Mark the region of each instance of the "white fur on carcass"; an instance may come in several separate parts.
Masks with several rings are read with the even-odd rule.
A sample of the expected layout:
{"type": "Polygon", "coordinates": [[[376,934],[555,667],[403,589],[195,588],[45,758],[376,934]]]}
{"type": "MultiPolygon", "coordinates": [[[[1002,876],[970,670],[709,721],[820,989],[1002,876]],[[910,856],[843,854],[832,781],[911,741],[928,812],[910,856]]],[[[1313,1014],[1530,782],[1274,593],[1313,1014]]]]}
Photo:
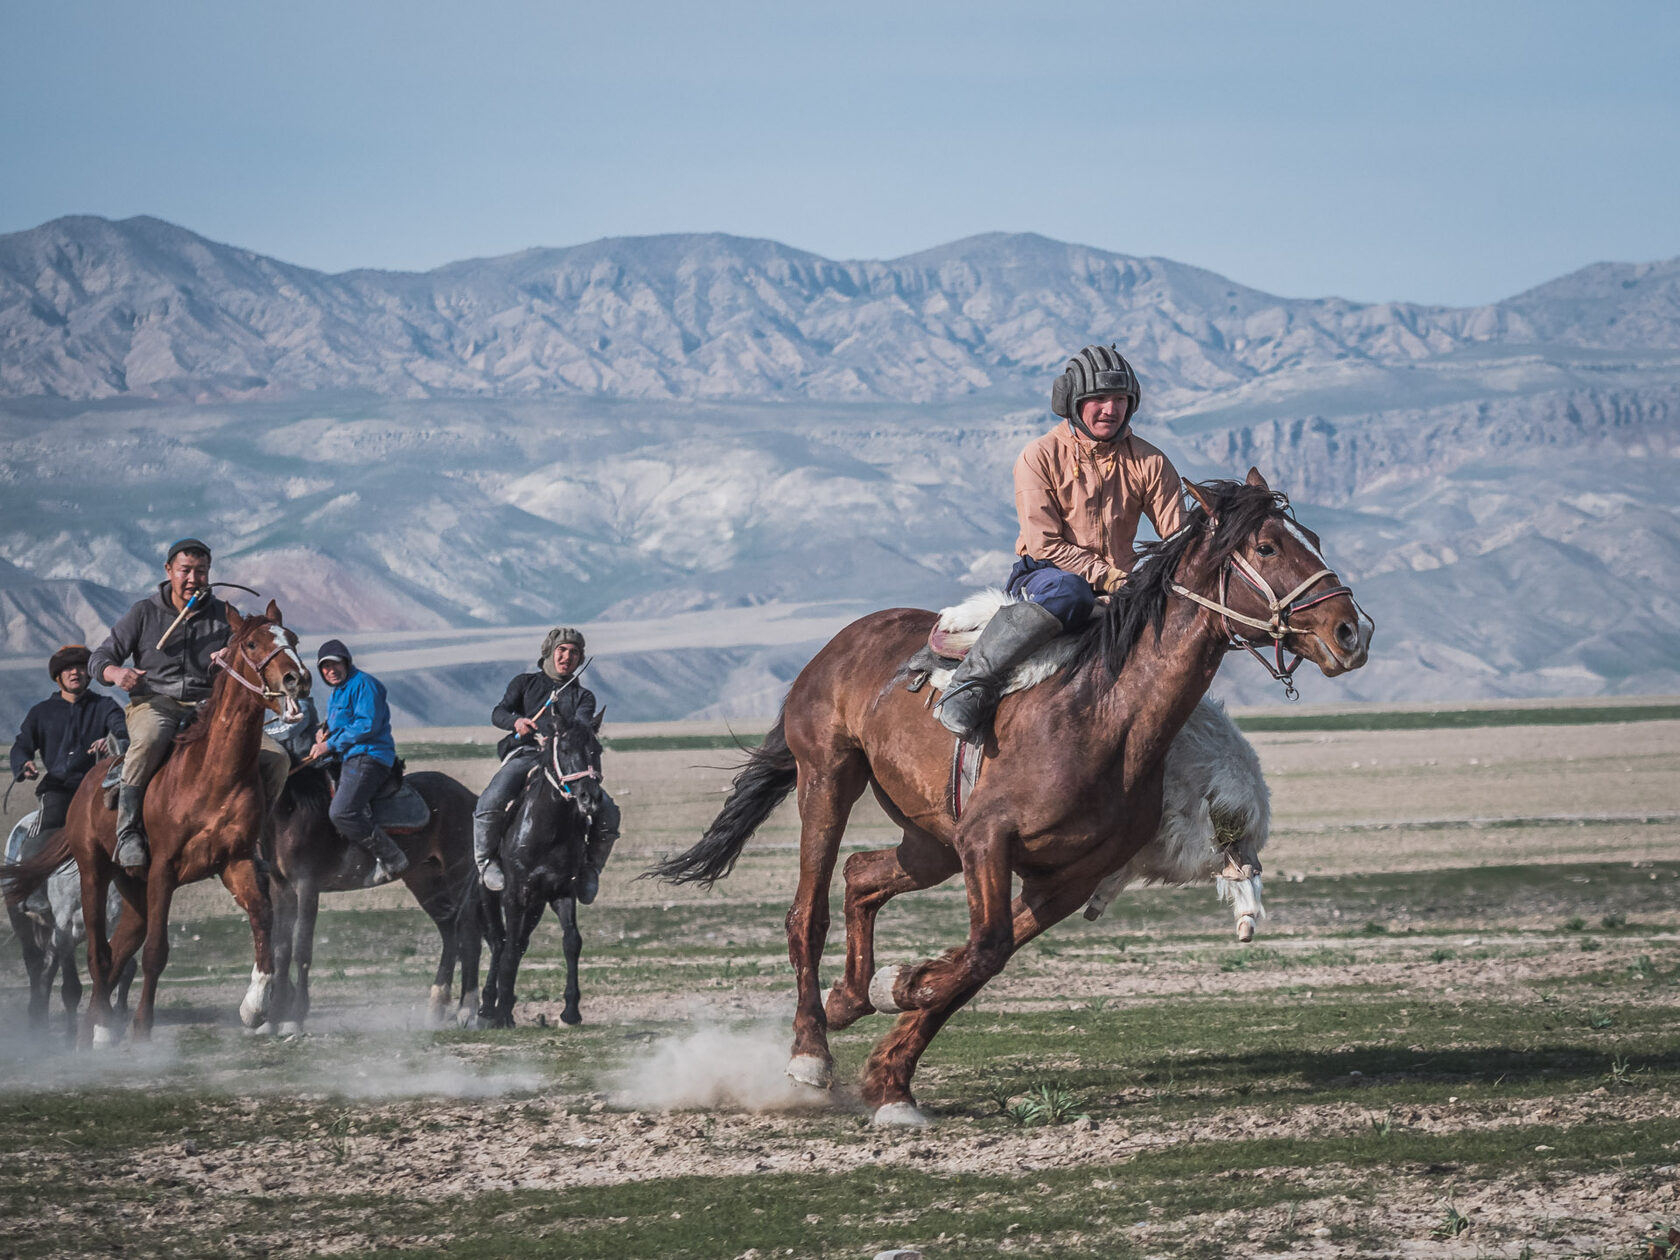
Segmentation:
{"type": "MultiPolygon", "coordinates": [[[[1170,747],[1166,759],[1162,816],[1157,835],[1122,868],[1104,879],[1088,901],[1085,918],[1098,919],[1121,890],[1132,884],[1183,885],[1214,878],[1220,900],[1231,904],[1240,940],[1251,940],[1257,920],[1264,917],[1259,852],[1269,836],[1269,794],[1256,753],[1218,701],[1203,697],[1170,747]]],[[[941,612],[937,625],[946,646],[962,651],[972,645],[988,620],[1011,597],[989,588],[941,612]]],[[[1075,636],[1060,636],[1014,669],[1005,684],[1005,694],[1029,687],[1050,677],[1070,660],[1078,644],[1075,636]]],[[[930,684],[942,690],[950,683],[952,670],[935,670],[930,675],[930,684]]]]}

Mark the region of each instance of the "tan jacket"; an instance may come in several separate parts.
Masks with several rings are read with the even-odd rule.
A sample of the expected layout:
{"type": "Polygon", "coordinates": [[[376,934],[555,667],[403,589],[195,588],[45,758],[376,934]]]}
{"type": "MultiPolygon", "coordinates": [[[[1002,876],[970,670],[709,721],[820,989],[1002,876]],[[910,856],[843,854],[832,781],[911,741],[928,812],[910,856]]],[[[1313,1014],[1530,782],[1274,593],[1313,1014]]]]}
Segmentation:
{"type": "Polygon", "coordinates": [[[1021,531],[1016,552],[1081,576],[1099,589],[1107,578],[1111,588],[1133,564],[1133,547],[1141,514],[1147,514],[1160,537],[1166,537],[1183,525],[1182,484],[1178,473],[1161,450],[1130,433],[1112,443],[1094,443],[1065,422],[1027,446],[1016,461],[1013,474],[1016,506],[1021,531]]]}

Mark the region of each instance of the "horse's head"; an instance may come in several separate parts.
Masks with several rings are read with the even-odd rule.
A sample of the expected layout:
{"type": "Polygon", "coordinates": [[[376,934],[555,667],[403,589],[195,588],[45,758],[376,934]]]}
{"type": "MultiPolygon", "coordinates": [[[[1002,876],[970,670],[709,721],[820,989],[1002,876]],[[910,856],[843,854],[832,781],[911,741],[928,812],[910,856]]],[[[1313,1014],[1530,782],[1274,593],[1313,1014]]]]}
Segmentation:
{"type": "Polygon", "coordinates": [[[554,788],[577,808],[586,821],[593,818],[601,804],[601,762],[602,746],[597,735],[602,715],[597,714],[592,722],[579,719],[560,726],[552,736],[545,737],[543,773],[554,788]]]}
{"type": "Polygon", "coordinates": [[[228,644],[215,657],[233,680],[260,695],[266,706],[289,721],[295,721],[302,715],[298,700],[310,693],[312,677],[296,651],[298,636],[284,625],[277,603],[270,599],[265,614],[244,617],[229,605],[227,613],[232,634],[228,644]]]}
{"type": "Polygon", "coordinates": [[[1229,638],[1253,650],[1255,644],[1275,644],[1278,665],[1266,667],[1286,682],[1295,665],[1282,666],[1284,650],[1314,662],[1327,677],[1359,668],[1367,659],[1373,624],[1324,558],[1317,536],[1296,521],[1286,497],[1270,489],[1257,469],[1250,469],[1246,482],[1187,483],[1185,488],[1201,509],[1199,524],[1204,533],[1206,566],[1200,589],[1216,581],[1216,590],[1178,591],[1221,615],[1229,638]]]}

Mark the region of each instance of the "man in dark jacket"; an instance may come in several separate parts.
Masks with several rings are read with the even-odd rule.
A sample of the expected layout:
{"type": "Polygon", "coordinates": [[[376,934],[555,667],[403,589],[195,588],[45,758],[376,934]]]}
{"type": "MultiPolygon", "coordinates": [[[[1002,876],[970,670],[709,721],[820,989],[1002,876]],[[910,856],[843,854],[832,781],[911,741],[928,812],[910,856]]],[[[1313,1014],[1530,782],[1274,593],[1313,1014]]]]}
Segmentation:
{"type": "Polygon", "coordinates": [[[311,761],[334,757],[340,760],[339,780],[329,810],[329,819],[343,839],[368,851],[376,860],[365,886],[387,882],[409,868],[409,858],[373,819],[371,803],[390,775],[396,759],[386,688],[378,679],[355,666],[348,648],[340,640],[327,640],[318,651],[317,666],[321,679],[333,688],[325,722],[309,754],[311,761]]]}
{"type": "MultiPolygon", "coordinates": [[[[144,867],[149,858],[143,824],[143,803],[146,784],[165,759],[177,729],[212,692],[212,655],[226,645],[231,635],[226,604],[212,594],[210,579],[211,553],[206,543],[187,537],[169,547],[165,567],[166,579],[153,594],[131,606],[91,658],[93,679],[128,692],[130,700],[125,713],[130,742],[124,762],[118,800],[117,863],[128,868],[144,867]]],[[[285,786],[290,762],[285,750],[265,735],[258,763],[271,806],[285,786]]]]}
{"type": "MultiPolygon", "coordinates": [[[[537,671],[520,674],[510,681],[501,702],[492,711],[492,724],[512,733],[497,745],[503,762],[480,797],[474,813],[474,852],[486,889],[499,892],[506,882],[496,856],[509,811],[517,800],[527,776],[538,756],[537,736],[578,720],[593,722],[596,711],[596,697],[576,679],[584,657],[585,637],[573,627],[558,627],[544,638],[537,671]]],[[[585,866],[574,890],[581,903],[591,904],[598,893],[600,873],[619,835],[620,812],[605,790],[587,841],[585,866]]]]}
{"type": "Polygon", "coordinates": [[[108,740],[126,741],[127,733],[122,710],[112,698],[90,691],[89,648],[79,644],[62,646],[50,659],[49,672],[58,688],[57,694],[31,707],[11,751],[11,767],[15,780],[37,780],[36,793],[41,813],[39,825],[42,834],[63,827],[70,801],[84,776],[108,750],[108,740]],[[39,767],[34,759],[38,750],[42,759],[39,767]]]}

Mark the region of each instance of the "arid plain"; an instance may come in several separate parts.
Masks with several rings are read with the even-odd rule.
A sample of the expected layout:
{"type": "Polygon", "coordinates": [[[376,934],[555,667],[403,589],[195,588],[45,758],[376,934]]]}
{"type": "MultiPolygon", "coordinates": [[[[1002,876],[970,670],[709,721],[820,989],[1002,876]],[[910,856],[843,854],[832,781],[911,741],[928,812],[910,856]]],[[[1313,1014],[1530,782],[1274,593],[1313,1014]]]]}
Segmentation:
{"type": "MultiPolygon", "coordinates": [[[[399,889],[337,896],[321,918],[311,1029],[296,1040],[244,1035],[233,1012],[251,968],[248,937],[219,886],[183,896],[153,1045],[72,1055],[55,1032],[26,1035],[16,945],[0,953],[0,1100],[9,1139],[0,1167],[5,1254],[281,1254],[400,1251],[410,1255],[858,1256],[914,1244],[930,1255],[1636,1255],[1680,1221],[1680,729],[1667,701],[1629,721],[1585,721],[1575,707],[1501,706],[1498,726],[1254,732],[1275,804],[1264,921],[1255,944],[1242,948],[1210,888],[1128,891],[1098,923],[1071,920],[1025,951],[933,1043],[917,1085],[933,1129],[897,1134],[871,1129],[848,1087],[885,1019],[868,1019],[835,1039],[842,1085],[814,1103],[781,1081],[791,983],[780,926],[795,872],[796,815],[784,806],[716,890],[672,889],[635,878],[654,856],[691,843],[722,801],[736,757],[730,750],[644,746],[721,732],[721,727],[616,728],[605,772],[627,821],[599,903],[584,912],[583,1026],[559,1027],[559,928],[550,919],[535,936],[512,1033],[432,1031],[422,1017],[436,934],[399,889]]],[[[881,920],[882,958],[909,961],[957,944],[967,921],[959,884],[896,901],[881,920]]],[[[494,762],[457,753],[489,732],[406,731],[411,768],[442,769],[477,789],[494,762]]],[[[849,835],[859,848],[895,838],[867,799],[849,835]]]]}

